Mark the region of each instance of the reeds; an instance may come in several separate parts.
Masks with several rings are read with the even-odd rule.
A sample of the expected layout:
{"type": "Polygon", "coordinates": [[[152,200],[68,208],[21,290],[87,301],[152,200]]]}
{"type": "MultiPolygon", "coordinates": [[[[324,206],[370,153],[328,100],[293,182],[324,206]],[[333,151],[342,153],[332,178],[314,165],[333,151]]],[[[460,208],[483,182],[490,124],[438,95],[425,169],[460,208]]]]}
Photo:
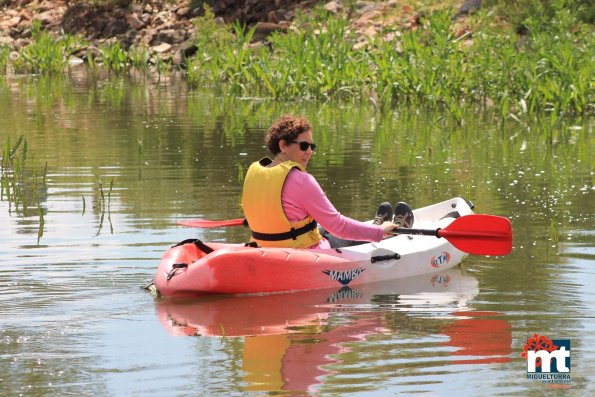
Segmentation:
{"type": "Polygon", "coordinates": [[[117,73],[125,74],[128,70],[130,66],[130,61],[127,53],[121,46],[119,42],[114,42],[116,43],[106,45],[100,49],[101,59],[103,63],[108,69],[117,73]]]}
{"type": "Polygon", "coordinates": [[[98,175],[95,175],[98,185],[98,197],[96,203],[95,209],[100,212],[100,216],[98,228],[96,236],[100,234],[104,223],[106,212],[108,216],[107,218],[110,228],[110,233],[114,234],[113,233],[113,226],[111,220],[111,210],[110,206],[111,202],[111,196],[113,189],[114,182],[112,177],[110,180],[109,187],[106,194],[103,184],[103,182],[98,175]]]}
{"type": "Polygon", "coordinates": [[[5,45],[0,45],[0,76],[4,76],[7,72],[7,68],[9,57],[10,52],[8,48],[9,47],[3,46],[5,45]]]}
{"type": "Polygon", "coordinates": [[[47,162],[42,173],[39,173],[33,161],[29,161],[27,140],[21,135],[13,145],[10,138],[6,140],[0,161],[0,200],[5,200],[9,202],[11,210],[24,216],[30,216],[36,213],[39,217],[38,241],[42,237],[44,228],[44,211],[42,207],[43,200],[45,200],[47,167],[47,162]]]}
{"type": "Polygon", "coordinates": [[[217,84],[228,88],[231,95],[268,97],[278,99],[370,98],[375,104],[393,107],[403,103],[409,103],[443,107],[460,123],[467,107],[481,110],[495,107],[503,117],[532,117],[544,112],[554,112],[562,115],[591,113],[595,110],[592,86],[594,71],[594,36],[591,30],[577,34],[577,24],[568,10],[560,10],[550,29],[543,28],[528,37],[500,33],[490,30],[489,16],[471,33],[455,36],[450,13],[435,12],[428,15],[417,29],[395,34],[393,41],[374,40],[362,48],[355,47],[356,39],[344,17],[330,15],[320,8],[300,26],[284,34],[275,33],[268,38],[269,46],[249,47],[249,39],[253,33],[234,24],[234,39],[222,46],[205,45],[203,54],[187,63],[188,84],[192,87],[210,84],[217,84]]]}
{"type": "Polygon", "coordinates": [[[73,36],[67,35],[61,38],[55,38],[41,29],[41,22],[37,20],[32,22],[31,34],[33,39],[31,43],[20,51],[19,57],[13,61],[15,72],[21,74],[40,74],[49,75],[62,73],[66,68],[71,54],[81,45],[81,41],[77,39],[73,36]]]}

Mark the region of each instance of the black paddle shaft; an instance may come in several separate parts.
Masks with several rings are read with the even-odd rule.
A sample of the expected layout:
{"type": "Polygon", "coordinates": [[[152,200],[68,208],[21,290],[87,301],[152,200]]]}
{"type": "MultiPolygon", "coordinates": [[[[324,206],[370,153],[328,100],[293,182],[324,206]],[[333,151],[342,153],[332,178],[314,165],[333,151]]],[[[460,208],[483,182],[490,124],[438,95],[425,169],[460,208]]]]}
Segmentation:
{"type": "Polygon", "coordinates": [[[440,228],[436,229],[423,229],[403,228],[397,228],[393,230],[392,229],[392,233],[397,234],[402,234],[421,235],[432,236],[440,238],[439,234],[438,236],[438,231],[441,230],[440,228]]]}

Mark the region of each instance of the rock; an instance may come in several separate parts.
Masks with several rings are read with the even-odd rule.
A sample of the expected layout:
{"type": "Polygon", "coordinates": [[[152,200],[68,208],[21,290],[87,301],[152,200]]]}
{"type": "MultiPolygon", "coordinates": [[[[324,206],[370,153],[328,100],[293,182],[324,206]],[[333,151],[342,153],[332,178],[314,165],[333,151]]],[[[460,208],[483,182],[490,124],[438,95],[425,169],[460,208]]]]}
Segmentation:
{"type": "Polygon", "coordinates": [[[0,36],[0,46],[6,46],[11,47],[14,43],[15,41],[16,40],[9,36],[0,36]]]}
{"type": "Polygon", "coordinates": [[[276,11],[270,11],[267,15],[267,22],[272,23],[278,23],[279,21],[276,11]]]}
{"type": "Polygon", "coordinates": [[[466,0],[464,4],[463,4],[455,15],[453,15],[452,19],[455,20],[464,15],[467,15],[476,11],[480,9],[481,7],[481,0],[466,0]]]}
{"type": "Polygon", "coordinates": [[[183,29],[167,29],[159,31],[154,39],[154,43],[166,43],[173,44],[183,42],[186,38],[186,31],[183,29]]]}
{"type": "Polygon", "coordinates": [[[132,29],[139,30],[145,27],[146,25],[146,21],[141,20],[136,12],[131,14],[126,17],[127,21],[127,22],[132,29]]]}
{"type": "Polygon", "coordinates": [[[182,65],[185,63],[186,59],[191,57],[195,55],[198,49],[192,40],[190,40],[184,43],[183,43],[179,50],[175,53],[173,60],[174,65],[182,65]]]}
{"type": "Polygon", "coordinates": [[[127,32],[129,28],[127,21],[122,19],[114,19],[109,20],[103,31],[103,36],[110,37],[117,36],[123,34],[127,32]]]}
{"type": "Polygon", "coordinates": [[[378,32],[374,26],[368,26],[363,32],[364,35],[370,38],[371,38],[375,37],[378,32]]]}
{"type": "Polygon", "coordinates": [[[44,11],[37,15],[36,19],[37,19],[41,22],[42,26],[53,25],[54,25],[57,19],[55,10],[49,9],[51,10],[44,11]]]}
{"type": "Polygon", "coordinates": [[[37,8],[37,11],[43,13],[48,11],[53,10],[57,7],[56,6],[53,2],[47,0],[40,3],[37,8]]]}
{"type": "Polygon", "coordinates": [[[120,40],[120,42],[123,48],[128,51],[134,44],[136,40],[136,38],[138,31],[134,29],[129,29],[126,33],[124,37],[120,40]]]}
{"type": "Polygon", "coordinates": [[[193,40],[186,41],[188,42],[183,43],[180,49],[180,53],[182,54],[184,58],[187,58],[195,55],[198,50],[198,48],[194,42],[193,40]]]}
{"type": "Polygon", "coordinates": [[[333,14],[338,14],[338,13],[342,8],[342,6],[336,1],[334,0],[324,5],[324,9],[333,14]]]}
{"type": "Polygon", "coordinates": [[[135,3],[133,4],[132,4],[130,9],[133,13],[138,14],[142,14],[143,12],[143,7],[141,4],[135,3]]]}
{"type": "Polygon", "coordinates": [[[31,21],[33,18],[33,14],[31,10],[27,9],[21,9],[18,14],[22,19],[24,21],[31,21]]]}
{"type": "Polygon", "coordinates": [[[383,10],[385,6],[383,3],[379,3],[370,1],[357,1],[356,4],[356,12],[361,15],[374,11],[379,11],[383,10]]]}
{"type": "Polygon", "coordinates": [[[68,60],[68,64],[72,66],[76,66],[81,64],[84,63],[83,59],[76,57],[72,57],[68,60]]]}
{"type": "Polygon", "coordinates": [[[272,33],[276,31],[283,32],[287,31],[286,27],[280,24],[271,23],[267,22],[258,22],[256,27],[252,41],[264,41],[272,33]]]}
{"type": "Polygon", "coordinates": [[[176,16],[177,15],[180,17],[190,17],[192,12],[190,8],[185,6],[184,7],[180,7],[176,12],[176,16]]]}
{"type": "Polygon", "coordinates": [[[355,51],[357,51],[366,47],[367,47],[368,43],[364,38],[360,38],[354,45],[352,48],[355,51]]]}
{"type": "Polygon", "coordinates": [[[16,38],[14,42],[14,47],[17,48],[22,48],[28,46],[31,42],[31,40],[27,38],[18,37],[20,38],[16,38]]]}
{"type": "Polygon", "coordinates": [[[12,28],[16,26],[20,23],[22,19],[21,16],[15,16],[4,22],[0,23],[0,29],[2,29],[3,30],[8,28],[12,28]]]}
{"type": "Polygon", "coordinates": [[[86,50],[82,52],[79,56],[87,60],[90,56],[91,57],[95,59],[99,59],[102,55],[101,51],[98,47],[94,45],[91,45],[86,48],[86,50]]]}
{"type": "Polygon", "coordinates": [[[171,44],[166,43],[162,43],[158,45],[150,48],[155,52],[159,54],[162,53],[169,51],[171,48],[172,47],[171,44]]]}

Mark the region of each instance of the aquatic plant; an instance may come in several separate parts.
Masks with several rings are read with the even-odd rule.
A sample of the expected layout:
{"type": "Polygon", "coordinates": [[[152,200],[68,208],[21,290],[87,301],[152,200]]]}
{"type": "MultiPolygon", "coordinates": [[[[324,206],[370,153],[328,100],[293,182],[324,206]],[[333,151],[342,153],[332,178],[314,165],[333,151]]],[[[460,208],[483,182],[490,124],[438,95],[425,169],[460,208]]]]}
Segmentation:
{"type": "Polygon", "coordinates": [[[103,182],[98,175],[95,175],[98,185],[98,197],[96,203],[95,209],[100,212],[100,218],[97,233],[96,235],[99,235],[103,227],[105,215],[107,213],[110,226],[110,232],[113,233],[113,226],[111,220],[111,211],[110,207],[111,199],[111,194],[113,190],[113,186],[114,182],[113,179],[114,178],[110,179],[109,188],[106,195],[106,193],[104,189],[103,182]]]}
{"type": "Polygon", "coordinates": [[[66,35],[60,38],[56,38],[41,29],[41,22],[34,19],[31,29],[32,42],[21,50],[18,58],[13,61],[15,72],[29,74],[44,74],[49,75],[62,73],[66,69],[71,54],[77,50],[82,44],[82,40],[70,35],[66,35]]]}
{"type": "Polygon", "coordinates": [[[6,73],[8,62],[9,56],[9,52],[10,54],[8,47],[3,45],[0,45],[0,76],[5,75],[6,73]]]}
{"type": "Polygon", "coordinates": [[[277,97],[327,98],[334,96],[362,96],[370,76],[365,52],[352,49],[357,41],[354,33],[348,30],[348,21],[342,17],[327,18],[325,10],[317,9],[310,24],[298,19],[298,30],[284,34],[276,33],[269,38],[274,53],[260,55],[259,64],[255,69],[258,74],[255,80],[264,82],[265,91],[277,97]]]}
{"type": "Polygon", "coordinates": [[[148,71],[150,58],[150,53],[146,47],[139,47],[133,46],[128,49],[128,56],[130,59],[132,65],[136,70],[143,71],[148,71]]]}
{"type": "Polygon", "coordinates": [[[101,60],[108,69],[117,73],[124,74],[128,71],[130,65],[130,61],[127,53],[121,46],[119,42],[115,42],[101,47],[100,46],[101,60]]]}
{"type": "Polygon", "coordinates": [[[171,64],[161,58],[156,54],[153,58],[154,66],[154,70],[157,74],[157,81],[160,82],[162,77],[166,76],[169,72],[171,69],[171,64]]]}
{"type": "Polygon", "coordinates": [[[26,216],[30,215],[29,210],[33,209],[40,214],[40,222],[43,228],[43,212],[41,204],[45,196],[46,186],[47,162],[42,173],[39,174],[34,161],[29,160],[27,140],[21,135],[13,145],[9,137],[5,142],[0,163],[0,200],[7,200],[14,208],[17,213],[21,213],[26,216]]]}
{"type": "Polygon", "coordinates": [[[234,58],[233,50],[235,38],[228,26],[217,23],[211,7],[204,3],[204,15],[194,19],[195,30],[195,35],[193,39],[198,49],[198,51],[193,58],[186,58],[185,63],[186,77],[188,85],[192,88],[195,88],[202,84],[206,84],[219,83],[223,74],[221,70],[225,67],[225,63],[228,58],[234,58]]]}

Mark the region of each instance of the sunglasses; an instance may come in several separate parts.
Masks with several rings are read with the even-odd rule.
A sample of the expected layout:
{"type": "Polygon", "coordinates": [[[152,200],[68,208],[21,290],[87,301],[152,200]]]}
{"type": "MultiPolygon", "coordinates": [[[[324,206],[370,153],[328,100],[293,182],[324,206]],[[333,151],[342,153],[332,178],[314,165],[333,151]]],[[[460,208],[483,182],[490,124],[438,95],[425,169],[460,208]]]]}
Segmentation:
{"type": "Polygon", "coordinates": [[[290,144],[299,144],[299,147],[301,151],[308,151],[306,150],[310,147],[312,151],[315,151],[316,147],[316,144],[307,142],[305,141],[297,142],[299,141],[291,141],[290,144]]]}

